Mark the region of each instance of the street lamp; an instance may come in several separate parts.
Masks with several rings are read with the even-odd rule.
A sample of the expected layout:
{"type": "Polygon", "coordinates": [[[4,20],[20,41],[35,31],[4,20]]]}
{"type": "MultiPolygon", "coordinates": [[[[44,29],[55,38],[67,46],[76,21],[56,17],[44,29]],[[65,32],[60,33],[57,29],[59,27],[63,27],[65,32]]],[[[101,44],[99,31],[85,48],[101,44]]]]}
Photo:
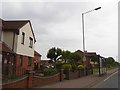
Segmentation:
{"type": "Polygon", "coordinates": [[[90,10],[84,13],[82,13],[82,23],[83,35],[83,61],[85,62],[86,61],[85,52],[85,42],[84,29],[84,15],[95,10],[97,10],[101,9],[101,7],[97,7],[99,8],[96,8],[92,10],[90,10]]]}

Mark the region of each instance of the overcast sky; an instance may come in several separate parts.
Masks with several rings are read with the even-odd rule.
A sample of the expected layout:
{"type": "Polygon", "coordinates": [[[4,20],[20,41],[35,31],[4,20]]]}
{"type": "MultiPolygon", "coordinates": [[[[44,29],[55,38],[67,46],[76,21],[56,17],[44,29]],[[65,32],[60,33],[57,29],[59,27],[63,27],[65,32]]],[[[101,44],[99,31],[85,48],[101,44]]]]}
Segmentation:
{"type": "Polygon", "coordinates": [[[111,56],[115,58],[115,60],[118,55],[118,2],[113,0],[108,0],[107,2],[103,0],[102,2],[92,2],[88,1],[84,2],[84,0],[79,1],[81,2],[63,2],[65,1],[59,2],[43,2],[45,1],[39,2],[2,2],[2,15],[1,17],[6,20],[13,20],[18,19],[16,20],[23,19],[21,20],[27,19],[31,21],[35,34],[37,41],[35,46],[35,50],[36,50],[42,55],[42,59],[47,59],[46,56],[48,50],[53,47],[58,47],[62,49],[69,50],[73,52],[79,49],[82,50],[82,15],[81,17],[82,12],[85,12],[93,9],[97,7],[102,7],[99,11],[94,11],[85,15],[85,37],[86,49],[87,51],[96,52],[96,53],[101,55],[102,56],[107,57],[111,56]]]}

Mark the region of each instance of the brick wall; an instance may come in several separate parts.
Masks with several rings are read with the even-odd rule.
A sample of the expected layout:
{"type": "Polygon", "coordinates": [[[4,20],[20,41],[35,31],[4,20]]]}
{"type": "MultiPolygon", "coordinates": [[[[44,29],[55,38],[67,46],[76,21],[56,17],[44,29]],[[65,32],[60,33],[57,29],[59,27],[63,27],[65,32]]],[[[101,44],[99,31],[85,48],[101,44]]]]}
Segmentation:
{"type": "Polygon", "coordinates": [[[78,78],[89,75],[93,74],[92,69],[87,69],[85,70],[74,70],[76,71],[68,70],[64,70],[64,73],[66,77],[64,78],[68,80],[78,78]]]}
{"type": "Polygon", "coordinates": [[[79,72],[81,71],[75,71],[69,70],[65,70],[64,73],[66,77],[64,78],[68,80],[72,79],[79,78],[81,73],[79,72]]]}
{"type": "Polygon", "coordinates": [[[27,88],[28,86],[28,77],[24,77],[24,78],[18,80],[8,83],[2,85],[2,88],[27,88]]]}
{"type": "Polygon", "coordinates": [[[40,69],[41,59],[41,55],[39,55],[36,51],[34,54],[34,63],[35,61],[38,65],[38,69],[40,69]]]}
{"type": "Polygon", "coordinates": [[[20,55],[17,54],[15,59],[16,61],[16,75],[22,75],[23,74],[25,70],[33,70],[34,68],[34,62],[32,57],[31,60],[32,58],[31,62],[31,66],[28,66],[28,56],[21,56],[23,57],[22,61],[22,65],[20,65],[20,55]]]}
{"type": "Polygon", "coordinates": [[[36,86],[41,86],[49,84],[55,82],[59,82],[60,80],[60,73],[54,75],[53,76],[45,77],[40,77],[34,76],[32,81],[32,85],[33,87],[36,86]]]}
{"type": "Polygon", "coordinates": [[[60,71],[60,72],[52,76],[46,77],[41,77],[33,76],[33,74],[31,73],[27,74],[29,75],[21,79],[11,82],[4,84],[2,86],[3,89],[8,88],[31,88],[37,86],[41,86],[49,84],[56,82],[59,82],[63,80],[63,70],[60,71]]]}
{"type": "MultiPolygon", "coordinates": [[[[63,79],[63,70],[60,71],[60,72],[52,76],[47,77],[43,77],[33,76],[33,73],[29,73],[28,76],[25,77],[21,79],[8,83],[2,85],[3,88],[31,88],[37,86],[41,86],[49,84],[56,82],[62,81],[63,79]]],[[[68,76],[68,80],[71,79],[75,78],[79,78],[83,76],[86,76],[86,73],[84,71],[80,71],[72,72],[69,70],[68,71],[66,74],[67,78],[68,76]]],[[[88,75],[91,74],[92,74],[91,71],[88,71],[88,75]]]]}
{"type": "Polygon", "coordinates": [[[70,79],[78,78],[79,76],[79,71],[70,71],[69,76],[70,79]]]}

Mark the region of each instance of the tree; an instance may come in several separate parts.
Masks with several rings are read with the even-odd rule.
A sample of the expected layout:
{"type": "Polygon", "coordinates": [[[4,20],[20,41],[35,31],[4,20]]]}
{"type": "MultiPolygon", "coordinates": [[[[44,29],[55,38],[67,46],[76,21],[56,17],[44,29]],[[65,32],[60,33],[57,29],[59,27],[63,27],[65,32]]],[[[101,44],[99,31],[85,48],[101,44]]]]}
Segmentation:
{"type": "Polygon", "coordinates": [[[79,62],[77,61],[82,60],[81,55],[77,53],[72,53],[71,56],[71,60],[75,62],[79,62]]]}
{"type": "Polygon", "coordinates": [[[115,61],[113,57],[110,57],[106,58],[106,63],[109,67],[114,65],[115,63],[115,61]]]}
{"type": "Polygon", "coordinates": [[[90,56],[92,62],[93,60],[94,64],[94,65],[96,64],[94,63],[99,61],[99,59],[97,55],[93,55],[95,56],[90,56]]]}
{"type": "Polygon", "coordinates": [[[50,49],[49,50],[47,54],[47,58],[49,58],[55,62],[60,59],[61,59],[62,54],[62,50],[60,48],[56,48],[54,47],[50,49]]]}
{"type": "Polygon", "coordinates": [[[112,63],[116,62],[115,61],[113,57],[108,57],[108,60],[112,63]]]}
{"type": "Polygon", "coordinates": [[[62,54],[62,59],[63,59],[66,64],[70,59],[71,52],[67,50],[65,52],[63,49],[62,54]]]}

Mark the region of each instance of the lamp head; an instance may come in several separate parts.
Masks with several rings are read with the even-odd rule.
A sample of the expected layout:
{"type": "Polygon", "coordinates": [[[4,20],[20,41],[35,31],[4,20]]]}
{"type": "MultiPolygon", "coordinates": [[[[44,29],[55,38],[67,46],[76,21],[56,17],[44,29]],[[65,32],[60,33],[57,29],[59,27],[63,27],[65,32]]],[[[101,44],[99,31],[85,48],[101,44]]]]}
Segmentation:
{"type": "Polygon", "coordinates": [[[100,7],[96,8],[93,10],[97,10],[102,8],[100,7]]]}

